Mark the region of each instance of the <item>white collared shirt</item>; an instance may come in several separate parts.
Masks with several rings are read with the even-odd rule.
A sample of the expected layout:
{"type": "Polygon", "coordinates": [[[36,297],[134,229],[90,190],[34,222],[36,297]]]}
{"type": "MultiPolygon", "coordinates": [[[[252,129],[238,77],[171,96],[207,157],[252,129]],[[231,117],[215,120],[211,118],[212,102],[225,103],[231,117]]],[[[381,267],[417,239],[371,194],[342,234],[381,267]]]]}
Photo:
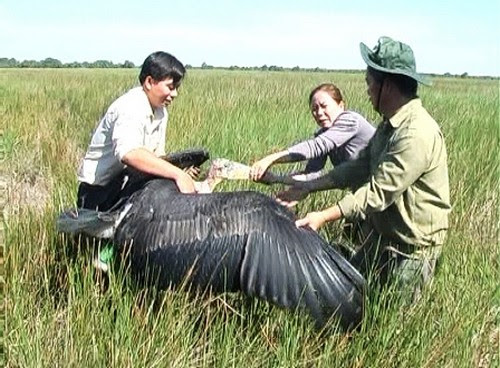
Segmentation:
{"type": "Polygon", "coordinates": [[[145,148],[158,156],[165,155],[166,132],[168,117],[168,113],[165,107],[153,110],[145,93],[141,86],[130,90],[112,103],[96,128],[89,146],[78,171],[78,181],[94,185],[104,185],[108,183],[127,166],[121,162],[123,158],[128,152],[138,148],[145,148]]]}

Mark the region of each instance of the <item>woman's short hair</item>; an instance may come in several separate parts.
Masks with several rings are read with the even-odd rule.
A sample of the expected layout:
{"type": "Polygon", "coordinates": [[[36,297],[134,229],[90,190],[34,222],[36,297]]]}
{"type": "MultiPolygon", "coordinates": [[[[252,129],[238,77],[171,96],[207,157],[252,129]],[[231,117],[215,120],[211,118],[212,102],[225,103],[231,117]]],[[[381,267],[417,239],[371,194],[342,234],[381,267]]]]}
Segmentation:
{"type": "Polygon", "coordinates": [[[342,94],[339,88],[335,85],[331,83],[323,83],[316,87],[312,90],[309,96],[309,104],[311,104],[314,96],[317,92],[322,91],[326,92],[330,97],[338,103],[344,101],[343,98],[342,94]]]}
{"type": "Polygon", "coordinates": [[[139,80],[142,86],[148,75],[157,81],[162,81],[169,77],[173,79],[175,85],[178,85],[184,76],[186,72],[185,68],[181,62],[171,54],[161,51],[150,54],[144,61],[139,75],[139,80]]]}

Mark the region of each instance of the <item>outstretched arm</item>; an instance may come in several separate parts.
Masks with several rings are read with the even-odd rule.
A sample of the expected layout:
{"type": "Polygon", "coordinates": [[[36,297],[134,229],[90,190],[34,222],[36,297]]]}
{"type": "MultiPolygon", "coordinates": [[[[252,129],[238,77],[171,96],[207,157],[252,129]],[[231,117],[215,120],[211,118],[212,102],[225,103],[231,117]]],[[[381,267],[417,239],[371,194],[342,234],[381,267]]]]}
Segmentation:
{"type": "Polygon", "coordinates": [[[334,206],[327,208],[324,210],[312,212],[307,213],[306,216],[300,219],[295,222],[297,227],[301,227],[308,226],[314,230],[317,230],[325,224],[326,222],[338,220],[343,217],[342,213],[338,205],[334,205],[334,206]]]}
{"type": "Polygon", "coordinates": [[[294,206],[299,201],[307,197],[308,194],[313,192],[331,189],[357,188],[367,181],[369,174],[369,167],[367,158],[362,152],[358,159],[345,162],[337,166],[332,170],[325,174],[311,180],[305,181],[294,180],[291,184],[291,188],[278,194],[277,199],[280,203],[288,207],[294,206]]]}
{"type": "Polygon", "coordinates": [[[250,179],[256,181],[261,180],[269,167],[276,163],[284,163],[300,161],[301,159],[289,154],[288,151],[285,150],[268,155],[254,163],[251,167],[250,172],[250,179]]]}
{"type": "Polygon", "coordinates": [[[182,193],[191,193],[195,192],[194,183],[188,173],[164,160],[156,156],[151,152],[144,148],[136,148],[125,154],[122,159],[123,163],[135,169],[144,173],[174,180],[177,186],[182,193]]]}

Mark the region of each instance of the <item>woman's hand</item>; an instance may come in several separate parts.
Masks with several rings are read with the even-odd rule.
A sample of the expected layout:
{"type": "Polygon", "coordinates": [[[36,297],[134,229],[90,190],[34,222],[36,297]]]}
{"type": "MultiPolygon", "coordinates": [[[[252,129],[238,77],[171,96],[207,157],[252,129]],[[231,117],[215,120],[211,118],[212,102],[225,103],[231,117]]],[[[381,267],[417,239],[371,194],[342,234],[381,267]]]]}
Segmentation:
{"type": "Polygon", "coordinates": [[[263,177],[267,170],[272,164],[274,160],[270,159],[269,156],[266,157],[256,162],[251,166],[250,173],[250,179],[254,181],[258,181],[263,177]]]}

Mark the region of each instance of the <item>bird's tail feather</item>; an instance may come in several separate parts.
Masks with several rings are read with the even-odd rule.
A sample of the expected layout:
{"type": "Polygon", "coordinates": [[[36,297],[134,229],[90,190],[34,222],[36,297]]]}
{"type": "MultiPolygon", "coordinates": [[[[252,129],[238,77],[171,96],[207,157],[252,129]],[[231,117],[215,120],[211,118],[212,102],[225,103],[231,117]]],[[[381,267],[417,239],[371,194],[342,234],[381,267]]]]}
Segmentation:
{"type": "Polygon", "coordinates": [[[86,209],[71,209],[60,214],[56,222],[58,232],[73,234],[84,234],[100,238],[110,238],[113,236],[118,214],[114,212],[109,213],[86,209]]]}

